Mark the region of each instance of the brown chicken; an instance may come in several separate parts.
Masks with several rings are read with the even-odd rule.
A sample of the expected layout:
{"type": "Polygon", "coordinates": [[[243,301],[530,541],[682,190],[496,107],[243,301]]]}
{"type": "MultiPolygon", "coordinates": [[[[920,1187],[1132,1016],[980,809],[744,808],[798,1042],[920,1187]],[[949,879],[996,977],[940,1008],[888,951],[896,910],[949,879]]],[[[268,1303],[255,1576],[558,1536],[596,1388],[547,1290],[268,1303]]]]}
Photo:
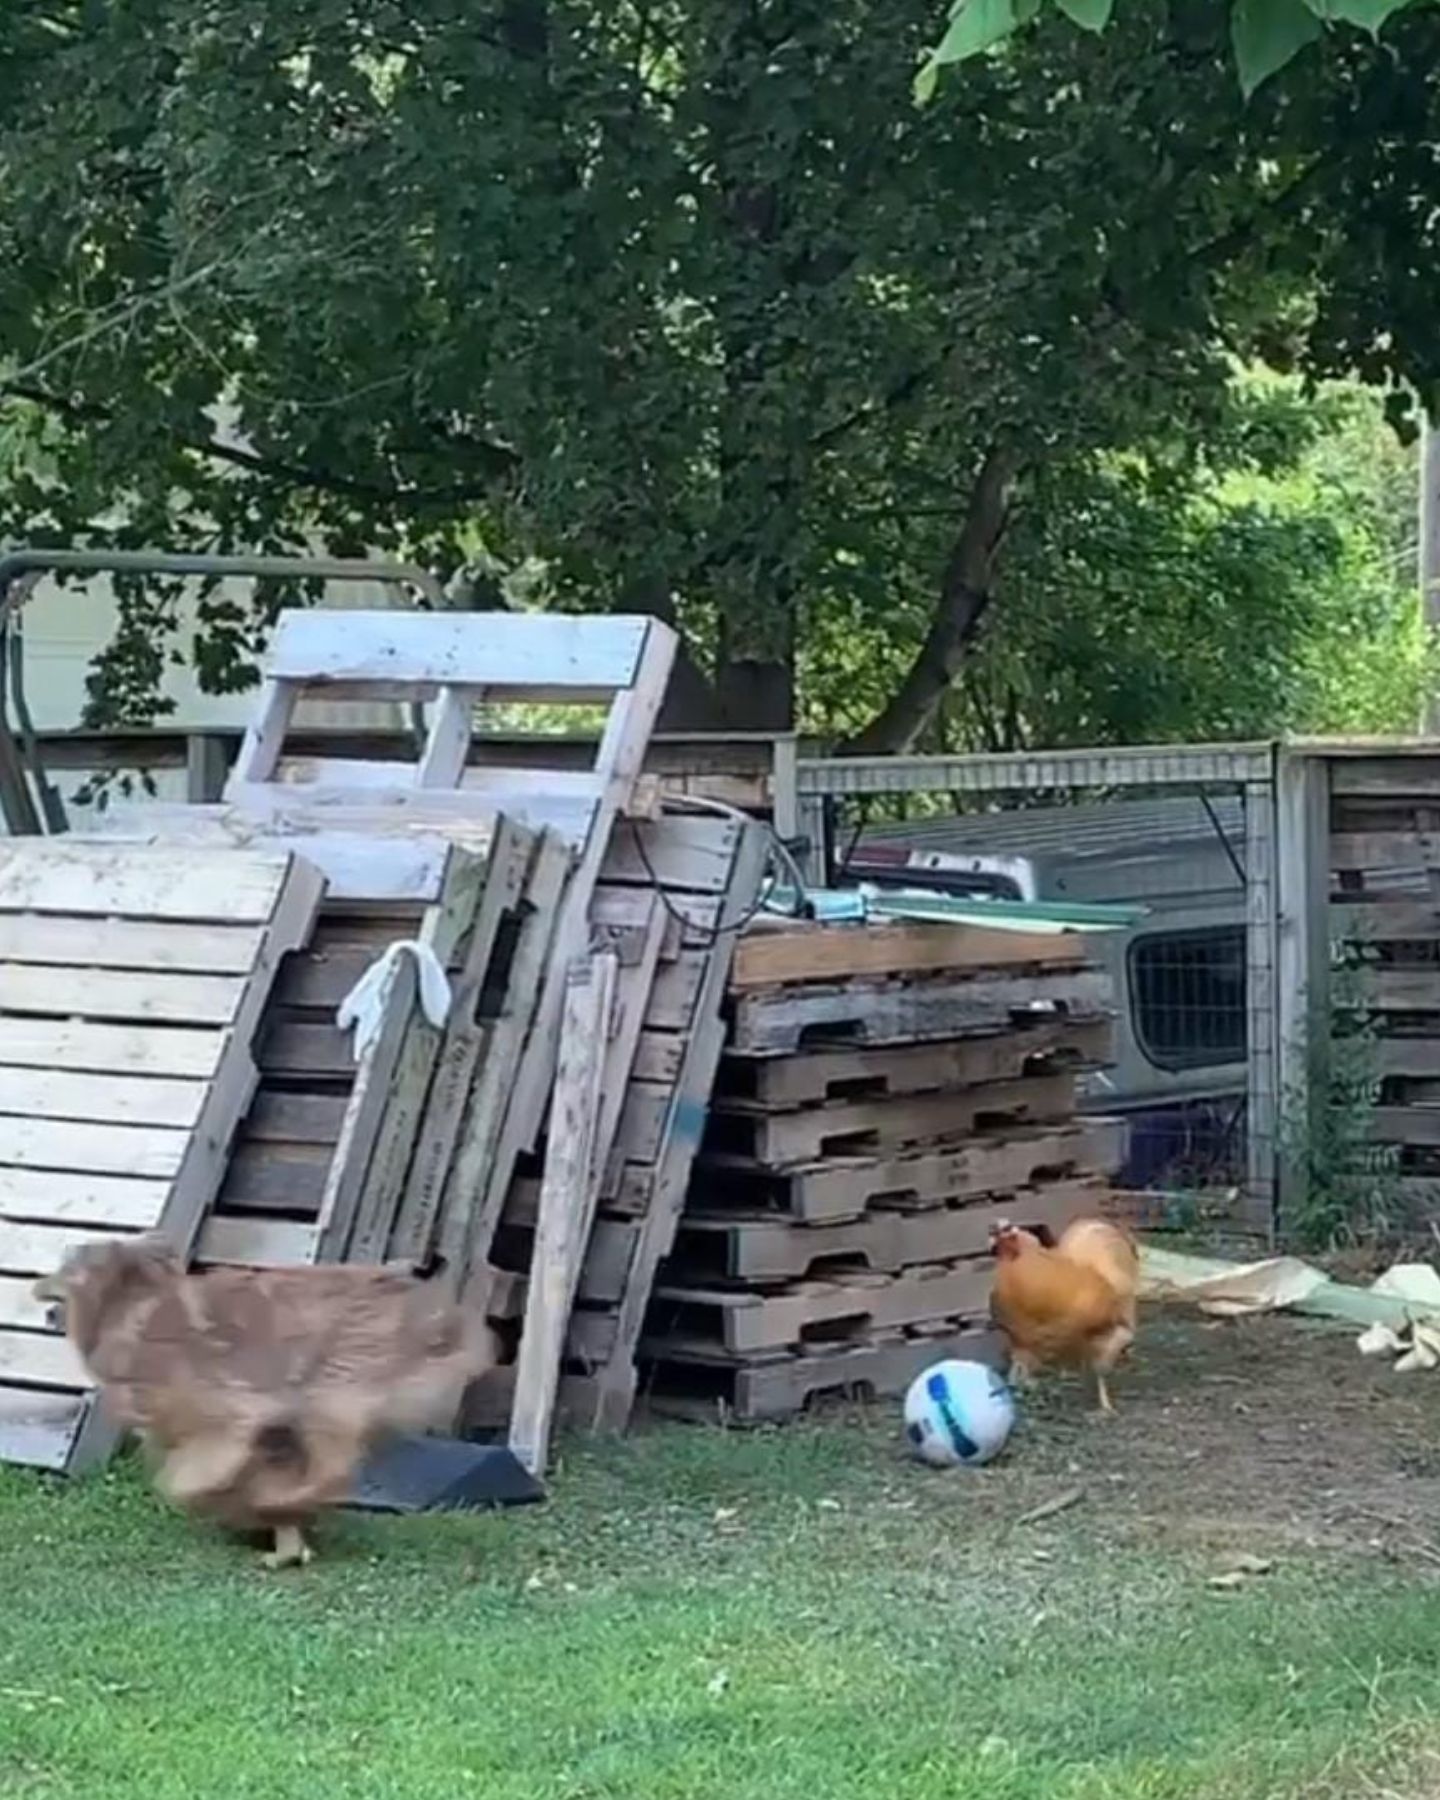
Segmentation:
{"type": "Polygon", "coordinates": [[[137,1432],[154,1464],[158,1485],[173,1502],[238,1530],[273,1532],[272,1569],[311,1559],[303,1531],[318,1512],[344,1501],[359,1465],[376,1444],[394,1432],[443,1428],[452,1422],[466,1386],[495,1364],[494,1338],[484,1319],[462,1313],[438,1281],[421,1280],[409,1265],[215,1269],[188,1275],[176,1253],[151,1238],[79,1247],[56,1275],[36,1284],[37,1297],[63,1304],[66,1328],[118,1424],[137,1432]]]}
{"type": "Polygon", "coordinates": [[[1057,1242],[1045,1243],[1036,1234],[1002,1222],[991,1232],[997,1263],[991,1306],[993,1320],[1010,1341],[1015,1369],[1027,1376],[1046,1366],[1094,1371],[1101,1410],[1114,1411],[1105,1379],[1135,1339],[1140,1256],[1133,1240],[1123,1229],[1101,1219],[1082,1219],[1068,1226],[1057,1242]]]}

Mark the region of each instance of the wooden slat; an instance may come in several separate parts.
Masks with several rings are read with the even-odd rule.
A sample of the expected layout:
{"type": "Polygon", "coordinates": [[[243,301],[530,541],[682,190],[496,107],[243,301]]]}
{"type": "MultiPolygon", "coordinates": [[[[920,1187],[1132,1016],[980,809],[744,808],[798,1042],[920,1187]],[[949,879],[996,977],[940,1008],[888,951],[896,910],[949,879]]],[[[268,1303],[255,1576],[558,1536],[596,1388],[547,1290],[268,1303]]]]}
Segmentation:
{"type": "Polygon", "coordinates": [[[438,1233],[445,1186],[478,1065],[488,1049],[493,1054],[498,1020],[481,1016],[487,987],[505,994],[511,988],[519,944],[518,934],[505,941],[502,931],[522,929],[524,894],[538,847],[535,837],[502,820],[472,925],[464,965],[452,979],[451,1011],[441,1041],[430,1047],[420,1072],[426,1081],[423,1112],[408,1135],[402,1193],[398,1193],[389,1247],[390,1257],[422,1259],[430,1252],[438,1233]],[[509,957],[502,966],[496,953],[509,957]]]}
{"type": "Polygon", "coordinates": [[[0,1114],[17,1114],[45,1118],[156,1125],[184,1128],[195,1124],[205,1092],[204,1082],[116,1075],[110,1076],[42,1068],[0,1067],[0,1114]]]}
{"type": "Polygon", "coordinates": [[[566,990],[553,1104],[536,1231],[536,1248],[518,1360],[509,1445],[522,1465],[536,1475],[545,1469],[568,1323],[598,1198],[600,1173],[596,1157],[607,1041],[618,969],[614,953],[600,953],[571,971],[566,990]]]}
{"type": "Polygon", "coordinates": [[[282,1155],[267,1145],[249,1144],[241,1146],[230,1162],[219,1205],[224,1212],[259,1212],[318,1215],[331,1158],[331,1146],[286,1145],[282,1155]]]}
{"type": "Polygon", "coordinates": [[[1440,1077],[1440,1038],[1394,1037],[1380,1039],[1366,1050],[1366,1057],[1377,1077],[1440,1077]]]}
{"type": "Polygon", "coordinates": [[[170,1189],[167,1179],[34,1169],[22,1167],[0,1167],[0,1219],[92,1226],[115,1229],[151,1230],[159,1224],[170,1189]]]}
{"type": "Polygon", "coordinates": [[[51,1330],[51,1305],[34,1297],[34,1278],[0,1275],[0,1327],[15,1327],[35,1331],[51,1330]]]}
{"type": "Polygon", "coordinates": [[[518,1130],[506,1130],[512,1078],[533,1028],[545,972],[550,963],[558,912],[569,876],[569,850],[547,833],[537,843],[525,886],[525,909],[511,964],[504,1005],[487,1033],[486,1051],[467,1093],[440,1202],[438,1243],[441,1255],[465,1279],[476,1268],[487,1271],[489,1246],[499,1221],[520,1147],[518,1130]]]}
{"type": "Polygon", "coordinates": [[[8,1115],[0,1117],[0,1165],[37,1169],[85,1171],[160,1178],[173,1176],[180,1168],[188,1133],[157,1127],[137,1127],[27,1118],[8,1115]]]}
{"type": "Polygon", "coordinates": [[[40,845],[11,842],[0,846],[0,911],[82,915],[88,917],[128,916],[154,920],[210,920],[261,925],[270,917],[285,856],[235,858],[218,851],[150,847],[118,856],[107,846],[49,839],[40,845]]]}
{"type": "Polygon", "coordinates": [[[309,1223],[272,1219],[213,1216],[201,1227],[196,1258],[203,1264],[230,1264],[259,1267],[284,1267],[303,1266],[315,1261],[316,1229],[309,1223]]]}
{"type": "Polygon", "coordinates": [[[89,1406],[85,1396],[43,1389],[0,1388],[0,1460],[55,1471],[66,1469],[89,1406]]]}
{"type": "Polygon", "coordinates": [[[1422,1146],[1440,1146],[1440,1106],[1379,1106],[1370,1110],[1365,1116],[1368,1135],[1377,1142],[1422,1146]]]}
{"type": "Polygon", "coordinates": [[[1365,896],[1347,897],[1342,901],[1333,902],[1330,909],[1330,920],[1334,934],[1364,942],[1406,941],[1433,941],[1440,938],[1440,910],[1430,901],[1414,897],[1401,900],[1368,900],[1365,896]]]}
{"type": "Polygon", "coordinates": [[[224,1033],[213,1029],[150,1027],[0,1017],[0,1066],[33,1067],[165,1077],[206,1079],[214,1074],[225,1045],[224,1033]]]}
{"type": "MultiPolygon", "coordinates": [[[[419,1009],[413,991],[400,1018],[394,1061],[387,1067],[375,1057],[363,1068],[350,1104],[354,1109],[366,1084],[376,1091],[377,1110],[373,1149],[366,1152],[358,1198],[345,1255],[349,1261],[385,1261],[403,1200],[407,1176],[446,1029],[432,1027],[419,1009]]],[[[529,841],[507,819],[499,822],[490,861],[461,867],[439,904],[426,918],[421,935],[443,965],[451,962],[463,941],[469,940],[468,966],[451,980],[451,1008],[473,1014],[508,903],[518,899],[529,841]],[[505,880],[494,859],[503,858],[505,880]]]]}
{"type": "Polygon", "coordinates": [[[332,612],[291,609],[281,613],[267,656],[267,675],[312,686],[359,683],[402,686],[481,685],[496,699],[504,688],[572,690],[584,694],[624,688],[634,682],[651,620],[635,617],[574,617],[554,614],[347,612],[341,622],[332,612]]]}
{"type": "Polygon", "coordinates": [[[1353,833],[1341,832],[1332,835],[1330,843],[1331,868],[1343,871],[1388,870],[1405,869],[1419,871],[1440,865],[1440,834],[1416,832],[1383,832],[1353,833]]]}
{"type": "Polygon", "coordinates": [[[6,1273],[37,1277],[55,1273],[69,1253],[83,1244],[126,1237],[130,1233],[71,1227],[12,1224],[0,1218],[0,1266],[6,1273]]]}
{"type": "Polygon", "coordinates": [[[250,925],[194,924],[111,918],[98,925],[94,919],[21,913],[0,913],[0,961],[30,964],[212,974],[246,975],[252,965],[260,940],[260,928],[250,925]]]}
{"type": "Polygon", "coordinates": [[[253,1142],[278,1142],[322,1145],[335,1143],[340,1133],[345,1107],[345,1100],[340,1096],[281,1093],[266,1090],[257,1095],[246,1122],[247,1137],[253,1142]]]}
{"type": "Polygon", "coordinates": [[[1423,968],[1373,967],[1365,970],[1359,980],[1358,1007],[1384,1011],[1405,1011],[1440,1012],[1440,965],[1423,968]]]}
{"type": "MultiPolygon", "coordinates": [[[[55,969],[8,963],[0,965],[0,1008],[9,1013],[168,1023],[226,1025],[233,1017],[246,981],[242,977],[131,971],[102,968],[55,969]]],[[[104,927],[96,927],[97,939],[104,927]]]]}
{"type": "Polygon", "coordinates": [[[1429,805],[1440,801],[1440,762],[1431,751],[1417,755],[1333,760],[1330,774],[1332,794],[1385,798],[1412,799],[1429,805]]]}
{"type": "Polygon", "coordinates": [[[737,945],[731,976],[731,989],[740,990],[813,980],[830,980],[857,975],[905,975],[956,969],[998,968],[1034,964],[1073,966],[1086,960],[1088,945],[1076,934],[1026,933],[939,924],[767,925],[758,919],[737,945]]]}
{"type": "MultiPolygon", "coordinates": [[[[716,897],[724,892],[733,865],[735,841],[741,826],[736,822],[717,832],[714,818],[673,816],[658,822],[617,820],[606,854],[603,871],[605,882],[663,887],[678,894],[690,891],[716,897]]],[[[687,903],[678,898],[675,903],[683,911],[687,903]]]]}
{"type": "Polygon", "coordinates": [[[490,825],[501,809],[514,821],[536,828],[546,825],[576,844],[585,842],[599,805],[594,798],[493,791],[482,797],[465,790],[419,789],[409,785],[380,789],[339,786],[320,789],[278,784],[231,784],[227,789],[227,802],[258,824],[269,823],[278,830],[324,832],[327,826],[377,834],[426,828],[445,837],[455,830],[475,830],[490,810],[490,825]]]}
{"type": "Polygon", "coordinates": [[[483,817],[426,829],[393,813],[326,815],[297,802],[274,819],[256,819],[223,804],[211,807],[161,803],[126,809],[91,826],[91,835],[102,843],[129,842],[144,845],[175,842],[202,848],[288,849],[303,838],[304,858],[324,876],[330,901],[424,905],[436,900],[452,849],[458,843],[475,854],[486,854],[492,823],[483,817]]]}
{"type": "Polygon", "coordinates": [[[80,1355],[65,1337],[56,1334],[0,1328],[0,1383],[19,1383],[57,1388],[82,1389],[91,1385],[80,1355]]]}

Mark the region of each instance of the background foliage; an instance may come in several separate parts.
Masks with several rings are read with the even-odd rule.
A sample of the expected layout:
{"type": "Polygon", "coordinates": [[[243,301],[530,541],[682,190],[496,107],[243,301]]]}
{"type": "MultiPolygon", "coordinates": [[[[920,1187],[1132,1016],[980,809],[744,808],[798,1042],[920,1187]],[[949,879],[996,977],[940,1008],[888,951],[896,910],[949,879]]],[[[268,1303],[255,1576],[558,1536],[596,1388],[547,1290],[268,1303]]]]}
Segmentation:
{"type": "MultiPolygon", "coordinates": [[[[29,541],[394,550],[450,573],[469,565],[469,603],[658,611],[680,625],[689,654],[671,722],[701,727],[819,723],[872,748],[1411,723],[1422,656],[1395,509],[1411,507],[1410,467],[1376,411],[1402,422],[1440,376],[1432,297],[1440,13],[1416,5],[1389,22],[1383,45],[1349,30],[1242,100],[1223,11],[1208,0],[1120,8],[1102,35],[1048,14],[915,109],[910,80],[933,29],[932,0],[40,0],[0,14],[0,346],[0,533],[29,541]],[[1366,382],[1384,402],[1322,384],[1366,382]]],[[[129,588],[121,628],[93,685],[97,719],[145,718],[155,702],[175,597],[129,588]]],[[[190,654],[212,688],[244,681],[273,592],[251,613],[211,594],[190,654]]]]}

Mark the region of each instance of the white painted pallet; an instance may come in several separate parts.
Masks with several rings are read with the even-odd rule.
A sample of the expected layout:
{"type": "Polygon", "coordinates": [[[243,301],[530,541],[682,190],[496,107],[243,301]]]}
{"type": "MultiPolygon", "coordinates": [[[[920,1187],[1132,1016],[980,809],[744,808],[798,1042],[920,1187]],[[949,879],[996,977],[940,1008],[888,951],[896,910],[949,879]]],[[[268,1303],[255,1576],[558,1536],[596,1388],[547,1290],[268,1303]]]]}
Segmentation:
{"type": "Polygon", "coordinates": [[[152,1231],[188,1251],[222,1179],[231,1141],[256,1083],[252,1040],[282,956],[308,938],[324,888],[314,867],[290,854],[82,844],[50,839],[0,845],[0,1459],[72,1473],[105,1457],[115,1440],[82,1363],[31,1292],[77,1243],[152,1231]]]}
{"type": "MultiPolygon", "coordinates": [[[[420,901],[436,913],[449,890],[456,847],[497,860],[510,822],[549,833],[522,904],[544,904],[544,930],[530,932],[540,962],[538,997],[482,1035],[460,1017],[418,1072],[407,1112],[424,1111],[418,1143],[430,1152],[427,1167],[407,1172],[387,1159],[377,1112],[367,1157],[383,1158],[382,1204],[368,1210],[351,1195],[364,1169],[332,1163],[320,1220],[292,1230],[290,1220],[212,1220],[200,1253],[215,1260],[268,1262],[378,1254],[392,1190],[402,1193],[394,1231],[403,1245],[435,1231],[452,1247],[464,1239],[473,1210],[496,1220],[516,1157],[536,1139],[551,1092],[566,969],[589,946],[589,905],[614,821],[631,804],[675,652],[674,633],[650,618],[563,618],[528,614],[282,613],[273,637],[260,699],[220,807],[147,808],[118,827],[129,834],[194,843],[293,843],[326,872],[331,900],[352,910],[420,901]],[[607,722],[590,771],[469,766],[470,743],[477,704],[514,700],[608,706],[607,722]],[[431,708],[425,740],[413,762],[356,758],[287,758],[284,744],[298,704],[315,697],[419,702],[431,708]],[[474,1085],[448,1096],[444,1119],[431,1117],[431,1066],[474,1085]],[[504,1067],[470,1068],[483,1049],[489,1062],[503,1039],[504,1067]],[[342,1184],[350,1197],[343,1206],[330,1203],[342,1184]]],[[[378,1049],[398,1071],[401,1020],[378,1049]]],[[[360,1070],[353,1094],[385,1088],[360,1070]]]]}

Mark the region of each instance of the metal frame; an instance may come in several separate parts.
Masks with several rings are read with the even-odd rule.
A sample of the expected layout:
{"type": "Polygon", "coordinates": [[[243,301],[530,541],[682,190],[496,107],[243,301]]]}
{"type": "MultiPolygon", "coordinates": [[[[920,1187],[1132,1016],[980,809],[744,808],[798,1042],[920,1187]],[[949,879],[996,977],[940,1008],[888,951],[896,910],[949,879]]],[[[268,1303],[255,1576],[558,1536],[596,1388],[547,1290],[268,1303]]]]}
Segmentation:
{"type": "Polygon", "coordinates": [[[1307,895],[1311,884],[1305,844],[1295,838],[1292,759],[1272,741],[1225,745],[1163,746],[932,756],[812,757],[776,746],[774,814],[802,838],[807,879],[823,880],[824,807],[836,797],[927,792],[997,795],[1072,788],[1234,788],[1246,802],[1247,1029],[1247,1178],[1241,1222],[1254,1233],[1273,1239],[1280,1177],[1280,1045],[1286,1046],[1285,1075],[1305,1080],[1304,1051],[1297,1069],[1295,1048],[1304,1038],[1296,1019],[1308,1004],[1305,989],[1297,988],[1295,912],[1301,888],[1307,895]],[[1283,819],[1277,809],[1283,768],[1287,810],[1283,819]],[[1292,835],[1282,858],[1282,824],[1292,835]]]}

